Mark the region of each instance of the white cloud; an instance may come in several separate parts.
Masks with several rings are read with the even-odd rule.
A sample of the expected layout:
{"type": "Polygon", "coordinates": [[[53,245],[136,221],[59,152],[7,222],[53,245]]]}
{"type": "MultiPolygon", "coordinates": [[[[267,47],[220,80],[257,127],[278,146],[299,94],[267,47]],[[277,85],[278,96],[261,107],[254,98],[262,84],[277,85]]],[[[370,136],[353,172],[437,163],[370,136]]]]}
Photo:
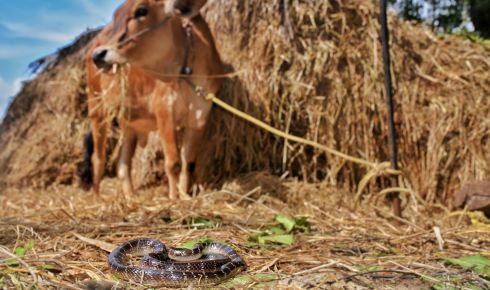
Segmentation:
{"type": "Polygon", "coordinates": [[[22,83],[23,79],[19,78],[10,83],[0,77],[0,122],[1,120],[5,114],[7,107],[10,102],[11,98],[19,92],[22,86],[22,83]]]}
{"type": "Polygon", "coordinates": [[[84,8],[88,15],[97,16],[95,17],[104,19],[107,15],[103,8],[102,10],[99,3],[98,5],[94,4],[91,0],[78,0],[77,2],[84,8]]]}
{"type": "Polygon", "coordinates": [[[18,36],[25,37],[32,39],[47,41],[58,42],[67,42],[73,38],[73,33],[64,33],[58,32],[39,29],[39,27],[32,27],[22,23],[12,22],[3,22],[2,25],[3,26],[18,36]]]}
{"type": "Polygon", "coordinates": [[[31,54],[37,51],[37,48],[33,46],[19,45],[8,45],[0,44],[0,60],[2,59],[6,59],[6,60],[10,59],[23,57],[29,54],[31,54]]]}
{"type": "Polygon", "coordinates": [[[108,22],[112,19],[112,15],[116,8],[124,2],[123,0],[109,1],[104,1],[96,0],[98,1],[90,0],[77,0],[78,4],[82,6],[85,11],[87,15],[87,19],[85,20],[89,20],[93,24],[98,24],[96,25],[104,24],[108,22]]]}
{"type": "Polygon", "coordinates": [[[23,83],[24,79],[20,78],[15,79],[13,82],[8,82],[2,78],[0,76],[0,99],[5,100],[6,100],[15,95],[19,92],[22,86],[22,81],[23,83]]]}

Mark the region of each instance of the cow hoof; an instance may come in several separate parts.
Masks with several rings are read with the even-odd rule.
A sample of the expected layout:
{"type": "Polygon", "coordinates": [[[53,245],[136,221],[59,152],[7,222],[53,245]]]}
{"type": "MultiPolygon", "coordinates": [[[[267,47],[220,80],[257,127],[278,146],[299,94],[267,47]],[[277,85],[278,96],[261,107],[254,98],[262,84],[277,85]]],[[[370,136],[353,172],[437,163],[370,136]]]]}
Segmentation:
{"type": "Polygon", "coordinates": [[[184,193],[180,193],[179,196],[180,200],[190,200],[192,199],[191,196],[187,195],[189,194],[184,193]]]}

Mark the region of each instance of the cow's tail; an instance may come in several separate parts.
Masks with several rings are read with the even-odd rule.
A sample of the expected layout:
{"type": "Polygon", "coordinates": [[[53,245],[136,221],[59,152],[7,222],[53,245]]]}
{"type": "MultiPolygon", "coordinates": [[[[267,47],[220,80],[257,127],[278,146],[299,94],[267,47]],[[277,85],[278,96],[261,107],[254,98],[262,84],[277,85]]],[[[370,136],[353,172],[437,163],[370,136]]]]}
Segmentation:
{"type": "Polygon", "coordinates": [[[93,167],[92,162],[92,157],[94,150],[94,145],[93,136],[91,131],[89,131],[86,135],[84,139],[84,155],[83,166],[81,174],[82,187],[87,190],[88,190],[92,187],[93,183],[93,178],[92,171],[93,167]]]}

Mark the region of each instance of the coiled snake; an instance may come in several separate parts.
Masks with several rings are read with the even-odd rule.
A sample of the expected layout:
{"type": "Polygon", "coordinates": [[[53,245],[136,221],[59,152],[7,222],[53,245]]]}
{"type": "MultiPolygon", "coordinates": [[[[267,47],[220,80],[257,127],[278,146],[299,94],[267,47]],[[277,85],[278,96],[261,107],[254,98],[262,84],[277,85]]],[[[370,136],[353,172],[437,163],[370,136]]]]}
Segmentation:
{"type": "Polygon", "coordinates": [[[147,238],[142,238],[126,242],[118,247],[109,254],[109,264],[112,270],[117,273],[130,280],[141,284],[171,287],[186,287],[190,285],[199,286],[215,285],[235,275],[246,267],[244,260],[231,247],[224,244],[211,242],[196,244],[191,250],[183,249],[169,248],[168,252],[164,244],[159,240],[147,238]],[[128,265],[126,261],[127,255],[144,255],[140,267],[128,265]]]}

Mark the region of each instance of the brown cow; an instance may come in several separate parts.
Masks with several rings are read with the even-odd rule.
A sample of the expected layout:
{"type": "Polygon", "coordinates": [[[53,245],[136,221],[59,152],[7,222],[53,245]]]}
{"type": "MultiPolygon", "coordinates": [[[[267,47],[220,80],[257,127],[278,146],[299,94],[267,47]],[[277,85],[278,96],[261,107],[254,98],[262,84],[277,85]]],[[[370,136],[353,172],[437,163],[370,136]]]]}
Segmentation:
{"type": "Polygon", "coordinates": [[[106,158],[105,151],[108,110],[118,99],[120,86],[114,85],[115,76],[99,73],[98,69],[110,74],[111,68],[115,65],[128,71],[126,99],[122,102],[123,114],[122,126],[123,130],[123,143],[118,172],[123,181],[123,190],[127,193],[133,193],[133,188],[130,175],[131,169],[131,161],[137,142],[146,139],[148,132],[158,129],[162,141],[165,158],[165,170],[169,180],[169,192],[170,198],[186,197],[195,167],[195,162],[212,105],[198,92],[216,93],[223,80],[218,76],[224,73],[223,65],[208,26],[198,11],[207,0],[128,0],[115,12],[113,21],[101,32],[87,55],[87,65],[89,96],[89,107],[92,129],[94,151],[92,155],[94,191],[98,192],[106,158]]]}

